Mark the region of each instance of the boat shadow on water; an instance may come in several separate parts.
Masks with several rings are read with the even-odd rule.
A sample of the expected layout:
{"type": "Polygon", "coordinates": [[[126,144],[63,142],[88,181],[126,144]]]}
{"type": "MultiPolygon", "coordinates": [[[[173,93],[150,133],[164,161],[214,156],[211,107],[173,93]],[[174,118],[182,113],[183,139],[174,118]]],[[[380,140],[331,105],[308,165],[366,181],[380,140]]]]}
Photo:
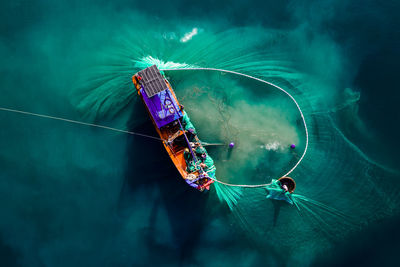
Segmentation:
{"type": "MultiPolygon", "coordinates": [[[[130,216],[141,216],[133,214],[139,206],[147,205],[150,212],[146,226],[141,233],[141,238],[152,256],[155,252],[161,257],[153,257],[148,261],[156,263],[164,263],[170,261],[184,263],[191,259],[192,251],[196,249],[198,240],[202,233],[205,222],[205,207],[208,196],[207,192],[200,192],[188,186],[171,161],[161,142],[134,136],[130,136],[127,144],[127,156],[125,178],[121,190],[118,207],[119,215],[123,218],[130,216]],[[170,231],[171,240],[160,242],[158,234],[160,224],[170,225],[160,230],[164,232],[170,231]],[[162,212],[166,213],[168,222],[160,222],[160,217],[162,212]],[[144,196],[141,200],[136,196],[144,196]]],[[[127,126],[130,131],[143,133],[153,136],[158,136],[143,106],[136,103],[127,126]],[[144,118],[140,124],[138,118],[144,118]]]]}

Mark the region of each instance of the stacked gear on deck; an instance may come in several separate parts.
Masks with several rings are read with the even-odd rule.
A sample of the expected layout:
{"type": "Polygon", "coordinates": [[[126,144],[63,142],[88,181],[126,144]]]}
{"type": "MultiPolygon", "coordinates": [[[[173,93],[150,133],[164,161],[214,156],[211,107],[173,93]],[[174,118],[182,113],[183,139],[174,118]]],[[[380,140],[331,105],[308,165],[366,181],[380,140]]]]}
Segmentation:
{"type": "Polygon", "coordinates": [[[199,146],[195,149],[195,153],[196,157],[200,159],[200,162],[204,164],[203,166],[203,170],[212,178],[215,178],[215,174],[216,168],[215,168],[213,159],[209,156],[206,150],[203,146],[199,146]]]}
{"type": "Polygon", "coordinates": [[[200,167],[192,156],[189,150],[188,149],[184,151],[184,156],[186,163],[187,167],[186,170],[188,173],[192,173],[200,169],[200,167]]]}
{"type": "Polygon", "coordinates": [[[186,112],[185,112],[182,117],[182,124],[184,128],[184,130],[191,132],[196,135],[197,133],[195,128],[191,121],[186,112]]]}
{"type": "MultiPolygon", "coordinates": [[[[215,168],[213,159],[209,155],[206,150],[201,144],[201,142],[198,138],[196,141],[196,135],[197,133],[195,128],[186,112],[182,116],[182,125],[184,129],[187,133],[187,136],[190,142],[192,148],[193,154],[187,148],[184,152],[184,157],[187,165],[186,172],[191,173],[198,171],[200,172],[200,176],[215,179],[215,174],[216,168],[215,168]]],[[[193,184],[194,181],[187,180],[188,184],[193,184]]]]}
{"type": "Polygon", "coordinates": [[[213,159],[207,153],[204,148],[199,146],[195,149],[195,153],[196,159],[194,160],[190,152],[191,151],[186,150],[184,153],[185,160],[186,160],[187,167],[186,171],[190,173],[201,170],[202,169],[212,178],[216,177],[215,176],[215,172],[216,168],[215,168],[213,159]],[[204,152],[200,154],[197,152],[199,148],[203,150],[204,150],[204,152]]]}

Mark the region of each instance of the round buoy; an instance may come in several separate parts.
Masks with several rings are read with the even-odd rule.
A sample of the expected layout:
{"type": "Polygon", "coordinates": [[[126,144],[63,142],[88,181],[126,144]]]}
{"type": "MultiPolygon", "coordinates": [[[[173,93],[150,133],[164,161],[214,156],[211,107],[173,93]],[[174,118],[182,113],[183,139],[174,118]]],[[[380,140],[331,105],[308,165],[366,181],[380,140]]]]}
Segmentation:
{"type": "Polygon", "coordinates": [[[234,142],[231,142],[229,145],[230,148],[233,148],[235,146],[234,142]]]}
{"type": "Polygon", "coordinates": [[[295,144],[291,144],[290,147],[292,149],[293,149],[297,146],[295,144]]]}
{"type": "Polygon", "coordinates": [[[282,177],[278,179],[278,182],[279,180],[282,186],[285,185],[287,186],[289,193],[293,193],[296,187],[296,184],[294,180],[290,177],[282,177]]]}

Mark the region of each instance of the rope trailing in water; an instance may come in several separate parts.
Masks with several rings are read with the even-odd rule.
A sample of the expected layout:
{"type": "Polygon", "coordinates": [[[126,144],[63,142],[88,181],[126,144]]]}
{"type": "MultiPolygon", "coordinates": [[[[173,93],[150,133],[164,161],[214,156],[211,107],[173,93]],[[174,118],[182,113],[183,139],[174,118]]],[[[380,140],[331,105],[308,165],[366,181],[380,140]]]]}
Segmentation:
{"type": "Polygon", "coordinates": [[[0,110],[5,111],[16,113],[18,113],[28,115],[39,117],[56,120],[72,123],[77,124],[83,125],[100,128],[114,131],[128,134],[133,135],[135,135],[144,137],[149,138],[160,141],[164,141],[163,139],[156,137],[148,135],[135,132],[128,131],[101,125],[72,120],[64,118],[46,115],[29,112],[19,110],[0,107],[0,110]]]}
{"type": "Polygon", "coordinates": [[[221,143],[212,143],[202,142],[201,140],[201,145],[204,146],[227,146],[227,144],[221,143]]]}
{"type": "MultiPolygon", "coordinates": [[[[256,77],[234,71],[227,70],[214,68],[182,68],[178,69],[162,69],[162,71],[168,71],[191,70],[206,70],[217,71],[234,74],[252,79],[256,80],[274,87],[280,90],[290,97],[295,104],[297,108],[300,113],[305,129],[306,138],[306,142],[305,149],[302,155],[296,164],[285,174],[281,177],[287,176],[294,171],[303,159],[307,151],[308,147],[309,138],[307,125],[303,114],[301,109],[299,105],[293,96],[288,92],[282,88],[274,84],[256,77]]],[[[212,178],[213,180],[217,182],[228,186],[252,188],[263,187],[270,185],[272,183],[264,184],[251,185],[243,184],[232,184],[223,182],[212,178]]]]}

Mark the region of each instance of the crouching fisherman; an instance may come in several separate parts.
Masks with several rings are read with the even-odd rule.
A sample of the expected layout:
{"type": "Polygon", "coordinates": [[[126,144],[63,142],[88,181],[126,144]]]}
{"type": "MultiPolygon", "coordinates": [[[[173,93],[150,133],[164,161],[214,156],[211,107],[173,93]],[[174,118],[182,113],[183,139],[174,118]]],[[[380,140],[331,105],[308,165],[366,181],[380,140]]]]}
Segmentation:
{"type": "Polygon", "coordinates": [[[213,159],[209,156],[206,150],[200,144],[196,144],[198,145],[195,148],[195,153],[198,159],[199,157],[200,161],[200,166],[205,173],[207,173],[208,176],[212,178],[215,178],[215,174],[216,168],[215,168],[213,159]]]}
{"type": "Polygon", "coordinates": [[[186,170],[188,173],[185,180],[189,185],[200,190],[204,190],[211,182],[212,184],[212,178],[216,179],[215,178],[215,168],[213,160],[209,157],[204,148],[203,149],[198,143],[193,149],[194,153],[192,154],[187,147],[184,151],[184,156],[187,166],[186,170]]]}
{"type": "Polygon", "coordinates": [[[283,177],[277,180],[273,179],[269,185],[267,185],[265,189],[266,189],[268,193],[267,197],[268,199],[283,200],[289,203],[290,204],[294,204],[293,197],[292,199],[292,194],[295,189],[296,185],[293,179],[289,177],[283,177]]]}

